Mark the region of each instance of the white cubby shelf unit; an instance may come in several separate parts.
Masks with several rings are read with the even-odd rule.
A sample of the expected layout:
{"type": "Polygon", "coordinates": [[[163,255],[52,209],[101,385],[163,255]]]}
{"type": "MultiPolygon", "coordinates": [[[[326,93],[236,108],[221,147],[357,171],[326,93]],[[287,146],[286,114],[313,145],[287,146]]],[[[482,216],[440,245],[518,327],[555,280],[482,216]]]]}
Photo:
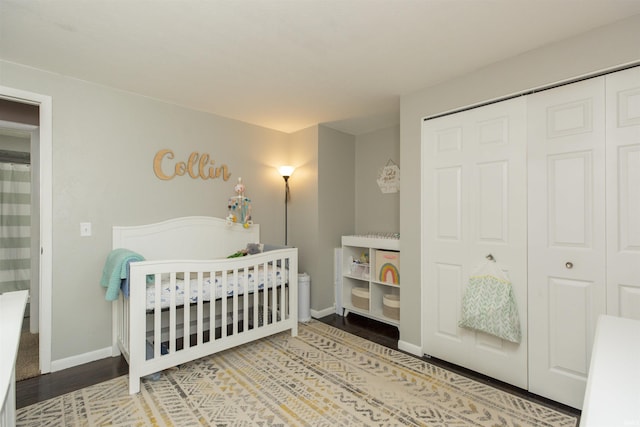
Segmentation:
{"type": "Polygon", "coordinates": [[[400,290],[399,258],[400,254],[400,239],[394,234],[389,235],[385,234],[380,236],[342,236],[342,283],[341,287],[344,317],[351,312],[397,326],[400,324],[400,315],[390,317],[384,314],[398,313],[400,290]],[[362,297],[367,295],[368,290],[368,301],[362,297]],[[389,304],[394,305],[391,310],[389,304]]]}

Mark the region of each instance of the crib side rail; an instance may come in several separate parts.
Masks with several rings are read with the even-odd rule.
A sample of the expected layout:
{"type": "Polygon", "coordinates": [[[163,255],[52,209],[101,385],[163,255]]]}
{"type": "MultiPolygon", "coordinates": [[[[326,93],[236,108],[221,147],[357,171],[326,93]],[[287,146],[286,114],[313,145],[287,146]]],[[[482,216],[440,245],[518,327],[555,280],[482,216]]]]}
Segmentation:
{"type": "Polygon", "coordinates": [[[241,344],[288,329],[297,336],[297,248],[287,248],[239,258],[218,260],[146,261],[131,264],[130,272],[130,295],[128,301],[128,316],[122,313],[117,317],[129,325],[119,325],[124,342],[119,344],[128,358],[131,394],[139,391],[141,377],[241,344]],[[147,311],[147,276],[150,280],[151,292],[156,300],[153,310],[147,311]],[[167,288],[167,282],[169,290],[168,307],[162,308],[160,294],[163,287],[167,288]],[[179,282],[187,297],[182,299],[175,290],[179,282]],[[207,290],[210,296],[209,301],[204,298],[207,290]],[[237,290],[238,285],[242,287],[242,292],[237,290]],[[257,287],[263,281],[262,288],[257,287]]]}

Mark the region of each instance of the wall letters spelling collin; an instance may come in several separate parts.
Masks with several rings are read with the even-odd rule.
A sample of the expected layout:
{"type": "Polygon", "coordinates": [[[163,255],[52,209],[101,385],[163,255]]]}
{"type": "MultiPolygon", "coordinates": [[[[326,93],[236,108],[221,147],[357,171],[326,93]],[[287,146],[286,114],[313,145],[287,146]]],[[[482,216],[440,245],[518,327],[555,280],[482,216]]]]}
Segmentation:
{"type": "MultiPolygon", "coordinates": [[[[182,176],[187,174],[194,179],[200,178],[204,180],[221,178],[226,182],[231,175],[226,164],[219,167],[214,167],[215,161],[210,159],[209,155],[205,153],[201,155],[196,152],[192,152],[186,162],[176,162],[173,167],[173,171],[168,174],[163,171],[163,159],[171,160],[175,158],[173,151],[169,149],[164,149],[157,152],[154,158],[153,165],[155,175],[162,180],[168,180],[172,179],[176,176],[182,176]]],[[[165,166],[165,170],[170,170],[172,166],[165,166]]]]}

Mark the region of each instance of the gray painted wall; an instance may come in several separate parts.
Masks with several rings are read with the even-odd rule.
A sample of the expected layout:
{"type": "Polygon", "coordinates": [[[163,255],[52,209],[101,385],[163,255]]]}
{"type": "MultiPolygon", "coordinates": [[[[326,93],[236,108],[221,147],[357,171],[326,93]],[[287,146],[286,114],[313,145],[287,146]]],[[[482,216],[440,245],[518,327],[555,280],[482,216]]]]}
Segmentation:
{"type": "Polygon", "coordinates": [[[292,134],[292,140],[290,151],[292,162],[297,168],[290,179],[291,199],[289,206],[289,243],[299,248],[300,258],[300,271],[309,273],[311,279],[311,308],[316,311],[329,310],[334,304],[333,252],[335,247],[340,247],[342,234],[352,234],[355,226],[354,189],[355,145],[355,137],[323,126],[319,125],[292,134]]]}
{"type": "Polygon", "coordinates": [[[289,153],[296,170],[290,179],[291,199],[289,206],[289,243],[299,248],[300,258],[300,270],[309,273],[311,280],[311,309],[319,312],[332,311],[335,302],[334,275],[334,249],[341,247],[341,236],[366,231],[399,231],[399,193],[382,195],[375,180],[379,170],[391,157],[399,165],[399,125],[356,137],[319,124],[293,134],[289,153]],[[358,208],[363,214],[357,213],[358,208]]]}
{"type": "Polygon", "coordinates": [[[164,103],[159,101],[62,76],[0,61],[0,85],[51,96],[53,107],[53,268],[52,361],[109,347],[111,340],[111,304],[104,299],[104,290],[98,285],[105,258],[111,247],[111,226],[141,224],[186,215],[204,215],[225,216],[227,203],[238,177],[242,177],[253,204],[254,221],[261,224],[262,241],[281,243],[284,229],[282,210],[273,201],[282,199],[282,179],[275,168],[286,161],[290,136],[283,133],[164,103]],[[207,153],[219,164],[227,164],[232,174],[230,181],[193,179],[185,176],[162,182],[154,175],[152,164],[155,153],[164,148],[174,149],[176,161],[186,161],[191,152],[207,153]],[[92,222],[93,237],[79,237],[79,222],[92,222]]]}
{"type": "Polygon", "coordinates": [[[355,214],[355,187],[354,183],[355,175],[355,137],[324,126],[319,126],[319,171],[318,175],[319,187],[319,232],[317,241],[319,266],[315,276],[312,276],[312,308],[318,310],[334,307],[335,299],[334,260],[334,249],[341,246],[341,236],[345,234],[352,234],[354,228],[355,214]]]}
{"type": "Polygon", "coordinates": [[[402,168],[400,164],[400,138],[399,125],[356,136],[355,196],[356,233],[379,232],[400,232],[400,193],[382,193],[376,181],[381,170],[391,159],[400,169],[402,178],[402,168]]]}
{"type": "Polygon", "coordinates": [[[400,215],[402,243],[402,264],[403,284],[401,298],[402,324],[400,330],[400,340],[421,347],[421,310],[420,271],[421,255],[420,234],[421,200],[420,163],[421,159],[420,140],[422,118],[429,116],[559,82],[627,64],[640,62],[640,15],[600,28],[562,42],[547,46],[490,66],[401,98],[401,132],[402,194],[409,197],[400,197],[400,215]]]}
{"type": "Polygon", "coordinates": [[[311,294],[312,307],[317,301],[317,295],[319,291],[315,278],[319,269],[317,261],[318,255],[317,237],[319,232],[318,181],[318,126],[312,127],[293,133],[289,152],[291,163],[296,169],[290,179],[291,199],[289,203],[289,244],[298,248],[299,254],[299,271],[309,273],[312,281],[311,294]]]}

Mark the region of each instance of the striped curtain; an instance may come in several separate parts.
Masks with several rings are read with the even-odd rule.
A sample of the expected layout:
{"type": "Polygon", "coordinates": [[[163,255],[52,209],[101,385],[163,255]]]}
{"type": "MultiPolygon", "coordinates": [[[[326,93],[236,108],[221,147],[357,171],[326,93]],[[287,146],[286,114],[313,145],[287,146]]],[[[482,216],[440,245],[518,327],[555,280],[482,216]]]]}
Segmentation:
{"type": "Polygon", "coordinates": [[[30,258],[31,236],[31,180],[30,165],[0,163],[0,278],[0,293],[18,290],[30,290],[30,276],[31,262],[30,258]]]}

